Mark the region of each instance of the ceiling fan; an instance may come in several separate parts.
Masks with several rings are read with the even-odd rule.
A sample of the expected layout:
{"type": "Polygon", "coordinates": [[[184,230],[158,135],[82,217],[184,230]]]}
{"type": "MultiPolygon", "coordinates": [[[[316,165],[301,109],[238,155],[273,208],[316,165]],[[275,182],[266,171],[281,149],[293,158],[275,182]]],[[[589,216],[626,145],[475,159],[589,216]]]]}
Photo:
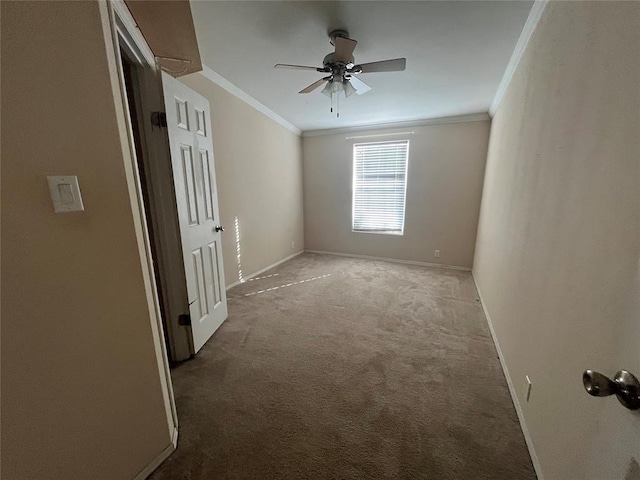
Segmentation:
{"type": "Polygon", "coordinates": [[[355,63],[353,53],[358,41],[349,38],[348,32],[341,30],[334,30],[329,33],[330,43],[335,46],[335,51],[325,56],[323,60],[323,67],[318,67],[284,64],[276,64],[273,68],[281,68],[305,70],[313,70],[327,75],[301,90],[299,94],[309,94],[326,83],[322,93],[326,95],[332,99],[332,112],[334,94],[339,100],[339,94],[343,92],[347,98],[354,93],[361,95],[371,90],[371,87],[356,76],[365,73],[402,71],[406,69],[406,58],[400,58],[360,64],[355,63]]]}

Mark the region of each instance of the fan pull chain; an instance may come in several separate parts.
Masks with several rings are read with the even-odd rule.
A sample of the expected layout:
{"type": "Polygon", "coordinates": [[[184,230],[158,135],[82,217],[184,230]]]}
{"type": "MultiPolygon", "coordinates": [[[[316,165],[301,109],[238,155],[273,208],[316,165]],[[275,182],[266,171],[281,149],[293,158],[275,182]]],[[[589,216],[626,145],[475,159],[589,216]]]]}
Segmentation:
{"type": "Polygon", "coordinates": [[[332,114],[334,111],[334,95],[335,95],[336,101],[336,110],[337,118],[341,117],[340,116],[339,107],[340,102],[339,101],[340,96],[339,92],[334,94],[332,91],[330,99],[331,104],[330,111],[332,114]]]}

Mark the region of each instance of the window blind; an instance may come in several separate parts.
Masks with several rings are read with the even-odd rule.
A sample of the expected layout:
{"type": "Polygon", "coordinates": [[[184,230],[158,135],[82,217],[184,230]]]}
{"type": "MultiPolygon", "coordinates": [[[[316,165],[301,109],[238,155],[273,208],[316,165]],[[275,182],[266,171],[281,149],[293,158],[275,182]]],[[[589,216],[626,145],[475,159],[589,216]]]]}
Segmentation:
{"type": "Polygon", "coordinates": [[[398,141],[354,144],[353,192],[353,231],[380,233],[403,234],[406,194],[406,183],[409,141],[398,141]]]}

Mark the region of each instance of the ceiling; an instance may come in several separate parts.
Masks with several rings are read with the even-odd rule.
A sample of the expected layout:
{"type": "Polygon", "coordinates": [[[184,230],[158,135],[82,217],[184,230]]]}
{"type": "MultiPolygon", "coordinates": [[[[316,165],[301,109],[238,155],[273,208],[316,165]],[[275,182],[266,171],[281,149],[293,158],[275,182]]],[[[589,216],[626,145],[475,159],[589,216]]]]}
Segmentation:
{"type": "Polygon", "coordinates": [[[191,6],[203,64],[303,131],[416,120],[487,112],[492,101],[532,6],[532,1],[475,1],[192,1],[191,6]],[[407,57],[407,69],[403,72],[363,74],[359,77],[374,89],[362,96],[354,95],[340,101],[340,118],[330,111],[330,100],[318,90],[307,95],[296,93],[322,76],[311,71],[273,69],[274,64],[283,63],[322,66],[322,58],[333,50],[326,33],[335,28],[345,29],[358,43],[354,53],[357,64],[400,57],[407,57]]]}

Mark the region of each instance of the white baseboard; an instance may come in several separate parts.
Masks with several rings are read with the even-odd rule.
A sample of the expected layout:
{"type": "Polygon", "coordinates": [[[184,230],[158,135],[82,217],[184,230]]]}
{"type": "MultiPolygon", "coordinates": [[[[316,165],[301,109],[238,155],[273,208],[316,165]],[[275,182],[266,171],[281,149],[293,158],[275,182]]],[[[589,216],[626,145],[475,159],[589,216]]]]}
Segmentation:
{"type": "Polygon", "coordinates": [[[178,428],[174,426],[174,430],[172,436],[172,444],[175,450],[177,448],[178,436],[178,428]]]}
{"type": "Polygon", "coordinates": [[[155,459],[134,477],[134,480],[144,480],[170,456],[174,452],[177,447],[178,433],[178,429],[174,428],[172,436],[171,442],[155,459]]]}
{"type": "Polygon", "coordinates": [[[506,379],[509,390],[519,421],[530,455],[538,480],[544,480],[541,466],[534,447],[533,441],[526,424],[523,411],[518,398],[502,352],[497,338],[491,318],[475,278],[472,274],[477,293],[489,327],[493,341],[495,345],[503,372],[506,379]]]}
{"type": "Polygon", "coordinates": [[[308,253],[323,254],[347,257],[367,259],[391,262],[394,263],[423,266],[432,267],[438,267],[447,269],[451,269],[463,271],[471,271],[471,268],[458,266],[434,263],[406,260],[392,258],[371,256],[365,255],[335,252],[312,250],[304,250],[308,253]]]}
{"type": "Polygon", "coordinates": [[[256,276],[289,260],[303,253],[304,249],[297,252],[280,260],[265,267],[255,272],[254,272],[247,276],[243,276],[242,281],[238,280],[226,286],[226,291],[233,287],[245,282],[256,276]]]}

